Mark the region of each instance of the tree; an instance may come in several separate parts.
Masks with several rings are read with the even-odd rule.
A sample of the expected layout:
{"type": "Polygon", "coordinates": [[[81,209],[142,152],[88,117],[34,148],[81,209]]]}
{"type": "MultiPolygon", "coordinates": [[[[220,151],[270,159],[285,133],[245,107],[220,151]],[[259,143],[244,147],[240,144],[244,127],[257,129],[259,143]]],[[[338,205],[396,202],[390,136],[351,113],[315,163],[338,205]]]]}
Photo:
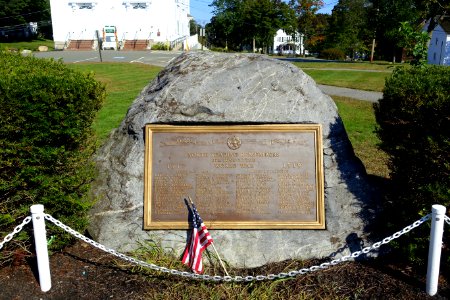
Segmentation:
{"type": "Polygon", "coordinates": [[[341,50],[349,56],[353,58],[357,58],[357,53],[366,52],[371,39],[370,40],[371,35],[368,29],[367,18],[367,10],[365,0],[339,0],[338,4],[333,8],[330,20],[330,24],[327,36],[327,46],[330,48],[336,48],[341,50]]]}
{"type": "Polygon", "coordinates": [[[0,7],[3,7],[0,11],[0,38],[7,40],[17,40],[26,39],[32,37],[27,33],[28,23],[32,22],[36,22],[38,26],[38,32],[43,35],[49,37],[51,36],[50,15],[50,5],[49,0],[16,0],[14,1],[0,0],[0,7]]]}
{"type": "Polygon", "coordinates": [[[413,59],[411,62],[411,65],[421,67],[425,66],[427,63],[427,52],[428,48],[427,45],[430,38],[427,32],[414,29],[409,22],[401,22],[401,26],[399,30],[400,38],[399,44],[405,49],[408,55],[412,55],[413,59]]]}
{"type": "Polygon", "coordinates": [[[200,25],[193,19],[192,18],[189,22],[190,36],[194,35],[198,33],[198,29],[200,25]]]}
{"type": "Polygon", "coordinates": [[[419,0],[371,0],[372,5],[369,11],[370,23],[370,27],[376,31],[377,49],[378,54],[383,58],[389,60],[401,60],[402,56],[401,46],[398,44],[399,40],[399,28],[401,22],[408,22],[412,24],[419,24],[421,19],[420,15],[415,2],[419,0]]]}
{"type": "Polygon", "coordinates": [[[211,39],[213,44],[229,47],[236,50],[241,50],[245,47],[252,45],[265,49],[271,45],[277,30],[281,28],[293,32],[294,30],[294,13],[287,4],[280,0],[215,0],[211,5],[214,9],[214,16],[211,23],[208,27],[208,33],[213,33],[211,39]]]}
{"type": "Polygon", "coordinates": [[[326,33],[328,29],[329,25],[330,15],[320,13],[315,15],[315,17],[312,21],[311,26],[309,32],[309,36],[304,43],[305,43],[305,48],[311,52],[315,53],[319,52],[324,49],[324,45],[326,42],[326,33]]]}
{"type": "Polygon", "coordinates": [[[268,0],[247,0],[243,2],[242,12],[243,18],[243,23],[249,35],[252,37],[253,44],[254,46],[256,41],[260,46],[260,47],[264,49],[271,45],[278,29],[285,28],[288,30],[293,30],[292,25],[293,25],[292,21],[294,16],[293,11],[288,9],[289,7],[284,3],[280,1],[268,0]]]}
{"type": "Polygon", "coordinates": [[[242,22],[241,17],[239,13],[242,0],[214,0],[210,6],[214,8],[213,12],[214,16],[210,25],[208,29],[209,34],[212,39],[212,44],[217,44],[220,46],[224,46],[227,51],[228,49],[228,42],[232,39],[233,48],[240,44],[239,40],[234,41],[237,36],[238,28],[242,28],[242,22]]]}
{"type": "Polygon", "coordinates": [[[317,16],[316,14],[319,9],[323,7],[324,3],[322,0],[290,0],[289,3],[294,10],[297,16],[298,20],[298,24],[297,28],[302,35],[303,33],[304,41],[307,41],[315,39],[318,33],[314,29],[313,24],[317,22],[317,16]]]}

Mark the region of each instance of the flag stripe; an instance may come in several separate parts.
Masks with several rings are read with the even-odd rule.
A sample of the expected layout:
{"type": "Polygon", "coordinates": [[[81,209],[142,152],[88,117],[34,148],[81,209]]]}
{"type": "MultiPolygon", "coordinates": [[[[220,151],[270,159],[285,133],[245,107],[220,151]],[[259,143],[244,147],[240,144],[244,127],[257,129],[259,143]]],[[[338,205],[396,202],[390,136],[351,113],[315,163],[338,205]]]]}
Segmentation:
{"type": "Polygon", "coordinates": [[[196,273],[203,273],[202,255],[203,251],[213,242],[213,240],[196,209],[195,205],[192,203],[193,223],[193,228],[190,239],[185,249],[183,257],[182,262],[190,267],[196,273]]]}

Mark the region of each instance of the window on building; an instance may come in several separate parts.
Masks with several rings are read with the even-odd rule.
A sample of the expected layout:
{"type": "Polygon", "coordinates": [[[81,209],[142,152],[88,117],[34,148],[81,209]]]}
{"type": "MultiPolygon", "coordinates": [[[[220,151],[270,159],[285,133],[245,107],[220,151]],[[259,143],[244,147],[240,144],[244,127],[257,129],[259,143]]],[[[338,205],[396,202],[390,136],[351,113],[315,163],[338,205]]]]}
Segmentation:
{"type": "Polygon", "coordinates": [[[80,9],[93,9],[93,3],[76,3],[76,7],[77,5],[78,9],[82,10],[80,9]]]}
{"type": "Polygon", "coordinates": [[[146,9],[148,4],[145,2],[132,2],[134,3],[130,3],[131,7],[134,9],[146,9]]]}
{"type": "Polygon", "coordinates": [[[435,41],[435,45],[439,44],[438,43],[438,38],[436,38],[435,41]]]}

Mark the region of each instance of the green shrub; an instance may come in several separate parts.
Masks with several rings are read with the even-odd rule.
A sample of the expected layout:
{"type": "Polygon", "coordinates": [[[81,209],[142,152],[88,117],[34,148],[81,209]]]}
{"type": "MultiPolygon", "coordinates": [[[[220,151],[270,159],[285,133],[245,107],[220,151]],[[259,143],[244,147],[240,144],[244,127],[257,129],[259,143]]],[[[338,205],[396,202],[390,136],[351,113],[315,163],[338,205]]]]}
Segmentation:
{"type": "Polygon", "coordinates": [[[225,48],[221,47],[211,47],[210,50],[214,52],[228,52],[225,48]]]}
{"type": "MultiPolygon", "coordinates": [[[[435,67],[421,68],[401,68],[394,71],[391,77],[386,80],[383,97],[375,107],[376,118],[378,125],[377,132],[381,141],[381,147],[389,156],[389,164],[393,189],[384,205],[385,219],[391,227],[399,228],[430,212],[432,204],[439,204],[449,207],[450,201],[450,67],[435,67]]],[[[430,230],[423,226],[421,234],[413,241],[413,245],[402,247],[412,260],[426,259],[427,238],[430,230]]]]}
{"type": "Polygon", "coordinates": [[[151,47],[151,50],[162,50],[166,51],[170,50],[170,47],[168,43],[159,42],[155,44],[154,43],[151,47]]]}
{"type": "Polygon", "coordinates": [[[345,58],[345,54],[342,50],[334,48],[329,48],[331,49],[326,49],[321,52],[319,56],[321,58],[331,60],[344,60],[345,58]]]}
{"type": "MultiPolygon", "coordinates": [[[[63,63],[7,53],[0,53],[0,236],[4,236],[29,213],[29,209],[32,204],[43,204],[46,212],[77,230],[82,231],[87,227],[87,211],[94,203],[86,197],[90,182],[94,177],[94,165],[90,159],[95,150],[96,142],[91,125],[105,97],[105,87],[94,80],[92,74],[85,75],[65,67],[63,63]]],[[[67,241],[58,238],[53,244],[59,246],[67,241]]],[[[20,235],[19,240],[28,240],[27,234],[20,235]]],[[[48,236],[52,236],[54,228],[47,231],[48,236]]],[[[7,256],[2,248],[1,256],[7,256]]]]}

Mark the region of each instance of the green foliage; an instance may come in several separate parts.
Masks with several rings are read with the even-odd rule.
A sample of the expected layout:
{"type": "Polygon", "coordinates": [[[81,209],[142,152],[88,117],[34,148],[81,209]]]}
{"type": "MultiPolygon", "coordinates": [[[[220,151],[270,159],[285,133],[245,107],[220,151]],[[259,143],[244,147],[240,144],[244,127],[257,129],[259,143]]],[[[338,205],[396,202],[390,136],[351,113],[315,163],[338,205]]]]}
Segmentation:
{"type": "Polygon", "coordinates": [[[342,50],[347,55],[352,58],[356,58],[356,54],[366,52],[371,41],[369,37],[372,33],[368,29],[367,23],[368,21],[368,9],[364,0],[340,0],[334,8],[331,15],[326,44],[329,48],[336,48],[342,50]]]}
{"type": "Polygon", "coordinates": [[[404,0],[400,1],[398,0],[394,1],[390,0],[372,0],[373,5],[372,14],[372,21],[371,28],[375,31],[377,43],[375,53],[377,53],[386,59],[392,61],[393,57],[396,57],[396,61],[401,61],[401,49],[398,49],[399,34],[398,29],[400,22],[411,22],[415,23],[423,20],[420,17],[415,5],[416,0],[404,0]]]}
{"type": "Polygon", "coordinates": [[[154,43],[151,47],[151,50],[162,50],[166,51],[170,50],[170,45],[167,43],[159,42],[155,44],[154,43]]]}
{"type": "Polygon", "coordinates": [[[214,52],[228,52],[228,50],[224,48],[220,47],[211,47],[210,50],[214,52]]]}
{"type": "Polygon", "coordinates": [[[295,29],[295,16],[294,12],[286,3],[276,0],[214,0],[211,5],[213,7],[215,15],[206,27],[208,34],[209,43],[216,47],[222,47],[226,49],[236,50],[251,49],[254,40],[257,48],[265,48],[272,45],[273,39],[277,30],[281,28],[292,33],[295,29]]]}
{"type": "Polygon", "coordinates": [[[321,58],[327,59],[330,60],[344,60],[345,58],[345,54],[342,50],[335,48],[330,48],[322,51],[321,52],[319,56],[321,58]]]}
{"type": "Polygon", "coordinates": [[[36,22],[38,26],[38,36],[52,38],[52,32],[50,10],[50,0],[18,0],[12,1],[0,0],[0,7],[2,8],[0,11],[0,28],[3,28],[0,32],[0,40],[5,41],[22,41],[29,40],[35,37],[27,28],[27,24],[30,22],[36,22]]]}
{"type": "MultiPolygon", "coordinates": [[[[388,154],[393,190],[384,204],[385,218],[393,228],[398,228],[413,220],[430,212],[432,204],[440,204],[448,207],[450,203],[450,136],[448,128],[450,128],[450,69],[443,67],[429,67],[427,68],[412,68],[395,70],[391,78],[387,79],[383,97],[375,107],[376,119],[379,126],[377,132],[381,141],[381,148],[388,154]]],[[[426,257],[426,243],[421,243],[416,239],[417,247],[411,247],[405,252],[417,251],[416,256],[410,256],[411,260],[420,257],[426,257]]],[[[427,235],[426,230],[423,235],[427,235]]]]}
{"type": "MultiPolygon", "coordinates": [[[[60,62],[44,60],[7,53],[0,53],[0,229],[0,235],[3,236],[11,230],[12,226],[29,214],[29,207],[33,204],[43,204],[47,213],[51,214],[76,230],[83,231],[88,223],[86,213],[93,203],[86,197],[90,182],[94,176],[94,166],[90,159],[95,150],[96,144],[91,125],[105,97],[104,86],[95,81],[91,75],[85,75],[67,68],[60,62]]],[[[52,244],[56,247],[65,241],[64,237],[52,244]]],[[[48,230],[49,237],[53,230],[48,230]]]]}
{"type": "Polygon", "coordinates": [[[324,18],[325,14],[317,14],[318,10],[320,10],[324,5],[324,1],[320,0],[290,0],[289,2],[291,6],[295,10],[297,17],[297,30],[303,34],[303,38],[305,42],[306,46],[310,51],[316,45],[318,41],[322,40],[323,29],[321,30],[322,25],[327,22],[327,18],[324,18]]]}
{"type": "Polygon", "coordinates": [[[36,39],[35,40],[20,42],[8,42],[4,43],[0,42],[0,51],[21,52],[19,51],[25,50],[38,51],[39,46],[47,46],[49,50],[50,51],[54,50],[54,40],[36,39]]]}
{"type": "Polygon", "coordinates": [[[105,84],[107,96],[105,101],[102,107],[98,113],[93,125],[93,128],[100,143],[106,139],[110,134],[111,130],[119,126],[132,102],[135,100],[137,95],[141,92],[143,87],[153,80],[161,69],[161,67],[153,66],[145,64],[115,63],[104,63],[80,63],[66,65],[70,68],[86,73],[93,73],[95,79],[105,84]]]}
{"type": "Polygon", "coordinates": [[[189,22],[190,36],[194,35],[198,33],[198,30],[201,26],[193,19],[192,18],[189,22]]]}
{"type": "Polygon", "coordinates": [[[349,138],[351,142],[356,155],[363,163],[368,174],[377,176],[381,178],[388,178],[389,172],[386,164],[387,156],[385,153],[378,148],[379,140],[375,132],[376,122],[372,102],[357,100],[345,97],[333,96],[332,97],[338,108],[339,114],[342,119],[349,138]]]}
{"type": "Polygon", "coordinates": [[[408,22],[402,22],[399,30],[400,36],[400,40],[399,44],[404,47],[408,55],[413,55],[413,60],[411,61],[411,65],[416,66],[424,67],[427,63],[428,46],[427,45],[430,38],[429,34],[418,29],[414,29],[408,22]]]}

